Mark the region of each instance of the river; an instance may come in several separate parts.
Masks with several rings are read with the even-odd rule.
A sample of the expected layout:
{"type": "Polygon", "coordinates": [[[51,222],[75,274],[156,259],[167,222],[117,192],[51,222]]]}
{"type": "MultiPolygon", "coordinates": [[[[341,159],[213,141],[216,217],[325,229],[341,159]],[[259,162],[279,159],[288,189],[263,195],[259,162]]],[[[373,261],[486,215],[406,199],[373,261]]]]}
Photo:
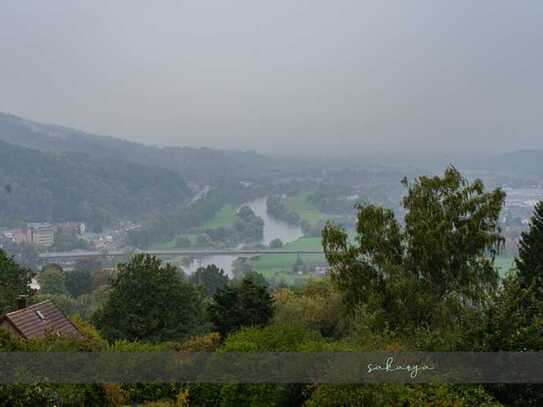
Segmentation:
{"type": "MultiPolygon", "coordinates": [[[[263,239],[259,242],[254,242],[268,245],[273,240],[277,238],[286,243],[294,241],[303,236],[301,228],[272,218],[267,212],[266,201],[266,197],[246,202],[242,206],[249,206],[264,222],[263,239]]],[[[218,255],[216,256],[211,256],[194,260],[190,266],[182,266],[183,270],[188,274],[192,274],[200,267],[204,267],[208,265],[214,264],[221,268],[230,276],[232,276],[232,263],[237,256],[225,255],[218,255]]]]}

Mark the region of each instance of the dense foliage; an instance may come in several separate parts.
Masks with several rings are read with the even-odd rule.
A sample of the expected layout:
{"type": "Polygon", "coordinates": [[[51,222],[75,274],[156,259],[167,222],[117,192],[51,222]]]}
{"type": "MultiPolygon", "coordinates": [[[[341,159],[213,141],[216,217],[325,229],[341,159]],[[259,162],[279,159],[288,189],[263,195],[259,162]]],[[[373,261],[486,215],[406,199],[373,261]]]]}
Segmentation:
{"type": "Polygon", "coordinates": [[[254,179],[264,170],[272,166],[274,161],[253,151],[227,151],[204,148],[174,147],[164,147],[152,146],[130,142],[116,138],[94,135],[77,130],[59,126],[36,123],[11,115],[0,113],[0,140],[38,150],[46,152],[78,153],[88,155],[104,161],[123,161],[139,165],[143,163],[150,167],[161,168],[181,174],[185,179],[202,184],[208,184],[215,183],[219,186],[224,180],[233,179],[254,179]]]}
{"type": "MultiPolygon", "coordinates": [[[[176,239],[177,244],[178,235],[192,230],[202,232],[198,227],[215,214],[226,204],[238,204],[253,197],[254,191],[240,186],[242,184],[233,185],[226,183],[206,194],[205,199],[201,199],[186,207],[182,207],[170,212],[165,212],[152,217],[144,223],[142,228],[128,232],[128,242],[131,246],[145,249],[150,247],[154,243],[176,239]]],[[[206,247],[215,244],[222,246],[235,245],[241,242],[252,241],[261,239],[263,226],[262,220],[256,216],[250,208],[246,207],[246,209],[238,213],[235,224],[231,227],[224,227],[213,229],[207,229],[200,234],[197,244],[206,247]]],[[[180,240],[180,247],[187,247],[187,240],[180,240]]]]}
{"type": "Polygon", "coordinates": [[[207,296],[213,297],[218,290],[223,288],[227,285],[229,281],[228,277],[223,270],[214,265],[210,265],[208,266],[200,268],[190,276],[190,282],[195,286],[203,288],[207,296]]]}
{"type": "Polygon", "coordinates": [[[114,220],[142,215],[172,208],[189,197],[189,191],[183,179],[174,173],[161,169],[152,168],[119,160],[110,160],[98,159],[83,155],[45,153],[5,143],[0,140],[0,220],[0,224],[11,225],[28,221],[47,222],[79,221],[87,223],[93,229],[99,229],[103,226],[111,224],[114,220]]]}
{"type": "Polygon", "coordinates": [[[289,209],[282,201],[280,197],[268,197],[266,203],[267,209],[267,213],[271,216],[277,219],[285,222],[291,224],[296,225],[300,224],[301,220],[300,216],[295,212],[289,209]]]}
{"type": "Polygon", "coordinates": [[[345,231],[330,224],[323,230],[323,245],[331,270],[332,279],[345,293],[345,297],[353,311],[362,305],[375,313],[378,323],[385,324],[394,329],[439,328],[462,322],[457,320],[459,309],[472,310],[484,303],[485,294],[497,286],[498,276],[489,254],[494,254],[502,240],[497,223],[505,195],[502,191],[484,192],[482,183],[478,180],[471,184],[466,181],[457,170],[451,167],[447,169],[442,177],[420,177],[410,187],[403,201],[405,212],[405,225],[403,231],[391,210],[371,205],[358,205],[357,237],[352,245],[345,231]]]}
{"type": "Polygon", "coordinates": [[[68,291],[66,285],[66,277],[64,272],[62,268],[55,264],[50,264],[45,267],[41,273],[39,273],[39,283],[41,288],[40,291],[42,294],[61,295],[67,295],[68,291]]]}
{"type": "Polygon", "coordinates": [[[130,262],[118,265],[120,272],[116,280],[113,284],[111,295],[106,303],[96,314],[93,319],[96,326],[105,338],[111,341],[123,339],[146,341],[154,341],[177,340],[205,331],[204,310],[201,296],[196,288],[184,280],[176,268],[168,264],[163,265],[158,258],[147,255],[135,255],[130,262]]]}
{"type": "Polygon", "coordinates": [[[263,236],[263,232],[264,224],[263,220],[257,216],[251,208],[247,206],[242,206],[239,210],[237,214],[238,218],[235,222],[233,227],[242,241],[257,241],[261,240],[263,236]]]}
{"type": "MultiPolygon", "coordinates": [[[[107,343],[92,326],[75,320],[87,339],[78,342],[67,338],[51,337],[29,341],[16,340],[0,331],[0,351],[74,351],[154,352],[175,351],[239,352],[316,352],[483,351],[543,351],[543,310],[541,269],[542,215],[543,202],[537,205],[529,230],[522,237],[518,268],[499,282],[492,258],[503,240],[497,223],[504,197],[500,189],[486,193],[480,181],[468,182],[452,167],[439,177],[421,177],[409,184],[404,201],[405,223],[400,225],[392,211],[373,205],[360,205],[357,211],[358,222],[355,236],[350,236],[340,227],[328,225],[323,233],[324,246],[331,270],[328,277],[308,281],[301,287],[283,287],[272,291],[261,275],[252,271],[248,260],[237,260],[236,278],[230,283],[222,271],[213,266],[201,269],[186,281],[181,272],[151,256],[137,255],[130,262],[121,264],[110,293],[95,265],[86,262],[76,265],[75,274],[87,270],[94,275],[92,291],[87,288],[76,300],[68,295],[51,294],[54,300],[75,312],[77,302],[92,295],[105,294],[105,302],[93,319],[107,343]],[[211,321],[219,332],[196,336],[209,331],[211,321]],[[213,298],[204,298],[203,291],[214,294],[213,298]]],[[[423,406],[539,406],[543,404],[543,390],[540,385],[532,385],[360,384],[243,384],[146,383],[117,385],[34,385],[0,386],[0,405],[125,405],[136,402],[162,406],[241,406],[245,405],[272,406],[423,406]]],[[[25,271],[5,256],[0,258],[0,269],[13,270],[0,279],[0,287],[23,287],[25,271]]],[[[70,288],[68,273],[64,273],[66,287],[71,294],[82,287],[70,288]]],[[[58,278],[58,268],[50,267],[43,272],[58,278]]]]}
{"type": "Polygon", "coordinates": [[[257,284],[250,278],[244,278],[240,284],[227,286],[217,291],[209,308],[210,317],[216,328],[221,335],[225,336],[245,326],[264,326],[273,316],[273,299],[264,285],[257,284]]]}
{"type": "Polygon", "coordinates": [[[65,273],[65,282],[66,288],[68,292],[72,297],[76,298],[80,296],[85,294],[89,294],[93,291],[94,285],[93,272],[87,269],[79,270],[77,269],[72,271],[65,273]]]}
{"type": "Polygon", "coordinates": [[[516,260],[516,264],[521,282],[522,288],[527,288],[533,285],[536,289],[535,294],[540,301],[543,301],[543,201],[540,201],[535,207],[534,214],[532,218],[529,230],[522,233],[519,248],[519,254],[516,260]]]}
{"type": "Polygon", "coordinates": [[[0,315],[15,308],[17,299],[19,295],[26,295],[30,294],[30,290],[28,286],[31,274],[30,270],[20,266],[2,250],[0,250],[0,315]]]}

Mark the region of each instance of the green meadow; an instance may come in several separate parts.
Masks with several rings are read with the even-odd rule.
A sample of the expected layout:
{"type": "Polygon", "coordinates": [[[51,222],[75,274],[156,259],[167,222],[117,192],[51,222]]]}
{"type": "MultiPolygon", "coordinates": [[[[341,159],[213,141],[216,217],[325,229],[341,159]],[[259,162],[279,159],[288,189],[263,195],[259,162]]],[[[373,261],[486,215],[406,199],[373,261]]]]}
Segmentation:
{"type": "Polygon", "coordinates": [[[225,205],[210,219],[203,224],[202,224],[201,228],[205,230],[206,229],[213,229],[221,227],[226,227],[231,225],[235,222],[236,214],[236,210],[233,206],[229,205],[225,205]]]}
{"type": "Polygon", "coordinates": [[[287,207],[295,212],[304,220],[314,224],[318,223],[319,221],[328,219],[330,216],[323,213],[311,203],[308,199],[309,193],[305,192],[300,194],[293,197],[289,197],[286,203],[287,207]]]}

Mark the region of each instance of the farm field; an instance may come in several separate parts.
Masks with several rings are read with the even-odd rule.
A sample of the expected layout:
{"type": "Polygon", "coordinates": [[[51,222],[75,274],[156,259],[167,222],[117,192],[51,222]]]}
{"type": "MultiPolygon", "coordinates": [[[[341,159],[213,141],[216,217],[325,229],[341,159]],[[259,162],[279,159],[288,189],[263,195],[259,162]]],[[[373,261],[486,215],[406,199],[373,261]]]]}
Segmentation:
{"type": "MultiPolygon", "coordinates": [[[[280,255],[262,256],[252,259],[252,263],[256,271],[268,279],[283,280],[290,283],[298,279],[305,279],[311,277],[311,274],[298,275],[293,272],[293,267],[297,259],[297,255],[280,255]]],[[[283,248],[291,250],[317,250],[322,249],[320,238],[301,238],[293,242],[284,245],[283,248]]],[[[323,254],[302,254],[301,259],[307,267],[327,264],[323,254]]]]}

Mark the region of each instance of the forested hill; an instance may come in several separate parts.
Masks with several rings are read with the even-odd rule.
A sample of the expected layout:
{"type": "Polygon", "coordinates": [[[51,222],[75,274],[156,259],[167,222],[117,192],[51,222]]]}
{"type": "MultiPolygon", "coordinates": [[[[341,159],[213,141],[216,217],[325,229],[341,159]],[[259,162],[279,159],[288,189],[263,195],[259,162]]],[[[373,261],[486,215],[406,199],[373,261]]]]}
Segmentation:
{"type": "Polygon", "coordinates": [[[172,208],[189,200],[190,191],[182,177],[171,171],[141,165],[120,160],[103,159],[75,153],[54,154],[25,148],[0,141],[0,225],[8,225],[18,222],[41,221],[83,221],[94,227],[108,224],[119,219],[135,217],[172,208]]]}
{"type": "Polygon", "coordinates": [[[211,184],[219,182],[226,175],[240,179],[252,179],[264,169],[273,167],[274,163],[271,159],[253,152],[215,150],[207,148],[165,147],[152,146],[130,142],[113,137],[99,136],[60,126],[41,124],[12,115],[0,113],[0,140],[17,145],[48,152],[76,152],[103,159],[122,159],[126,161],[164,168],[174,171],[187,180],[203,184],[211,184]]]}

